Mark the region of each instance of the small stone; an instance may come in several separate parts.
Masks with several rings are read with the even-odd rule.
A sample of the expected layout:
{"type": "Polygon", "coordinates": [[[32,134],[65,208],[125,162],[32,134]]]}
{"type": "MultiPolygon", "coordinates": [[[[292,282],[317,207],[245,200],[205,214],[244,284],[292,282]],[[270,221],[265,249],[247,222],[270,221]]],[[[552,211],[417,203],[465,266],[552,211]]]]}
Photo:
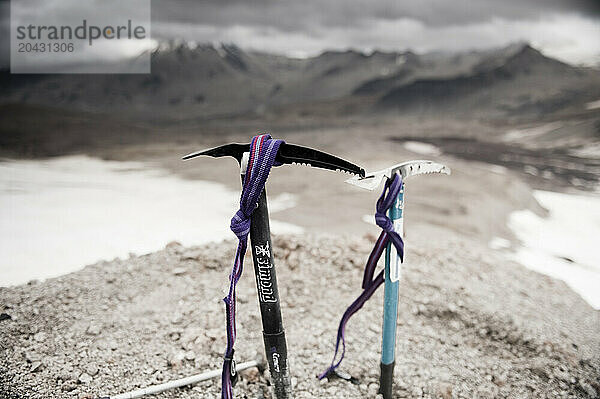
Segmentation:
{"type": "Polygon", "coordinates": [[[116,340],[109,340],[107,343],[107,347],[113,351],[116,351],[114,350],[118,349],[118,344],[116,340]]]}
{"type": "Polygon", "coordinates": [[[214,329],[210,329],[212,330],[206,330],[204,334],[206,337],[213,341],[220,337],[220,330],[214,329]]]}
{"type": "Polygon", "coordinates": [[[185,274],[187,271],[186,269],[182,267],[179,267],[172,270],[172,274],[177,276],[185,274]]]}
{"type": "Polygon", "coordinates": [[[9,314],[5,313],[0,313],[0,321],[11,320],[12,318],[9,314]]]}
{"type": "Polygon", "coordinates": [[[33,337],[33,339],[37,342],[41,342],[45,341],[47,336],[45,332],[37,332],[33,337]]]}
{"type": "Polygon", "coordinates": [[[153,375],[153,381],[157,383],[163,381],[164,379],[164,375],[163,371],[159,370],[156,370],[153,375]]]}
{"type": "Polygon", "coordinates": [[[41,356],[34,352],[30,351],[26,352],[25,353],[25,358],[28,363],[33,363],[41,360],[41,356]]]}
{"type": "Polygon", "coordinates": [[[94,376],[99,373],[99,369],[97,365],[93,363],[89,363],[85,368],[86,373],[90,375],[90,376],[94,376]]]}
{"type": "Polygon", "coordinates": [[[368,392],[370,396],[375,396],[378,390],[378,384],[372,383],[368,385],[368,392]]]}
{"type": "Polygon", "coordinates": [[[462,327],[462,323],[457,320],[452,320],[449,322],[449,326],[454,330],[460,330],[462,327]]]}
{"type": "Polygon", "coordinates": [[[79,376],[78,381],[83,384],[88,384],[92,382],[93,378],[88,374],[84,372],[79,376]]]}
{"type": "Polygon", "coordinates": [[[41,361],[37,361],[32,363],[30,372],[35,372],[40,371],[43,367],[43,365],[41,361]]]}
{"type": "Polygon", "coordinates": [[[101,325],[95,322],[91,322],[86,331],[87,334],[96,336],[100,334],[101,332],[101,325]]]}
{"type": "Polygon", "coordinates": [[[211,270],[215,270],[219,269],[220,265],[218,262],[213,261],[209,261],[204,264],[204,267],[211,270]]]}
{"type": "Polygon", "coordinates": [[[549,378],[548,372],[545,370],[544,366],[540,365],[534,365],[534,366],[530,368],[531,372],[544,380],[549,378]]]}
{"type": "Polygon", "coordinates": [[[193,351],[189,351],[185,353],[185,359],[191,361],[193,361],[195,358],[195,353],[193,351]]]}
{"type": "Polygon", "coordinates": [[[69,381],[65,381],[61,386],[61,389],[64,391],[68,392],[72,391],[77,388],[77,384],[76,383],[74,380],[67,380],[69,381]]]}
{"type": "Polygon", "coordinates": [[[182,246],[182,244],[177,241],[170,241],[165,247],[165,249],[169,249],[176,250],[181,248],[182,246]]]}
{"type": "Polygon", "coordinates": [[[183,260],[197,260],[201,258],[202,256],[202,251],[201,251],[197,249],[195,250],[188,250],[182,253],[181,258],[183,260]]]}
{"type": "Polygon", "coordinates": [[[452,395],[453,389],[452,385],[448,383],[440,383],[438,387],[438,392],[440,396],[444,399],[452,399],[452,395]]]}
{"type": "Polygon", "coordinates": [[[241,373],[243,377],[246,381],[254,383],[254,382],[258,382],[260,378],[260,373],[257,367],[252,367],[250,368],[245,370],[241,372],[241,373]]]}
{"type": "Polygon", "coordinates": [[[507,383],[505,382],[507,381],[506,376],[502,375],[494,375],[492,381],[498,386],[502,386],[507,383]]]}
{"type": "Polygon", "coordinates": [[[506,337],[507,342],[513,345],[517,344],[518,343],[520,339],[520,334],[519,336],[518,332],[513,331],[513,332],[508,333],[507,338],[506,337]]]}
{"type": "Polygon", "coordinates": [[[184,360],[185,360],[185,353],[181,351],[177,351],[179,352],[173,353],[168,357],[167,361],[167,365],[172,368],[178,368],[182,365],[184,360]]]}
{"type": "Polygon", "coordinates": [[[559,369],[555,369],[553,374],[555,378],[568,384],[569,383],[571,382],[571,377],[568,372],[559,369]]]}
{"type": "Polygon", "coordinates": [[[73,379],[72,377],[72,373],[67,370],[64,370],[64,369],[60,371],[57,376],[57,379],[64,381],[68,381],[73,379]]]}

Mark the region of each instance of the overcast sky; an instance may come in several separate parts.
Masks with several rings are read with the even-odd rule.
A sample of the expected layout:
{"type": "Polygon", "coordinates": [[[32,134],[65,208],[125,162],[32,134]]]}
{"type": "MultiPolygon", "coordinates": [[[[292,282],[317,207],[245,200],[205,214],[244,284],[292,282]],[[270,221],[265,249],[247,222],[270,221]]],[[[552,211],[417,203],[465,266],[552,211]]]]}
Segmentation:
{"type": "MultiPolygon", "coordinates": [[[[528,41],[548,55],[573,63],[600,64],[600,0],[301,0],[152,0],[152,37],[157,40],[177,39],[200,42],[225,42],[238,44],[242,48],[287,54],[293,56],[311,56],[327,49],[392,50],[411,49],[418,52],[439,51],[456,51],[496,47],[517,41],[528,41]]],[[[0,37],[6,39],[8,34],[8,0],[0,0],[0,11],[3,15],[0,37]]],[[[0,63],[7,65],[6,40],[0,44],[3,54],[0,63]]],[[[13,6],[19,6],[19,0],[14,0],[13,6]]],[[[68,2],[73,0],[51,0],[68,2]]]]}

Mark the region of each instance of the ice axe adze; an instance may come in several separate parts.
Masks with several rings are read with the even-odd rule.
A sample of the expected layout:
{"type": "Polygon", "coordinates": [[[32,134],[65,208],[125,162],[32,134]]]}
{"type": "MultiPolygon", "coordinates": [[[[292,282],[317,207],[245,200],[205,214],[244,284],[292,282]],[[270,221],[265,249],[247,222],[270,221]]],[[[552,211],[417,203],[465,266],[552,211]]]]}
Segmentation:
{"type": "MultiPolygon", "coordinates": [[[[384,399],[392,399],[392,394],[393,371],[395,362],[395,351],[399,280],[400,276],[401,260],[394,245],[388,244],[385,255],[384,307],[383,312],[382,343],[380,382],[379,392],[383,395],[384,399]]],[[[368,190],[375,190],[385,178],[389,179],[397,173],[401,175],[403,183],[398,195],[389,211],[389,217],[393,222],[394,230],[403,238],[403,232],[404,182],[406,178],[424,174],[439,173],[449,175],[451,172],[449,168],[441,164],[424,160],[406,162],[375,172],[367,174],[363,177],[353,177],[346,182],[368,190]]]]}
{"type": "MultiPolygon", "coordinates": [[[[278,399],[291,398],[291,385],[287,357],[287,348],[281,313],[270,232],[266,190],[263,190],[258,199],[257,205],[251,215],[250,224],[250,237],[259,302],[263,328],[263,335],[265,350],[275,394],[278,399]]],[[[281,164],[301,164],[326,169],[343,171],[360,176],[365,176],[364,169],[335,156],[313,149],[292,144],[281,143],[274,161],[281,164]]],[[[250,144],[229,144],[187,155],[182,159],[190,159],[202,155],[216,157],[230,156],[235,158],[240,165],[243,182],[249,162],[250,144]]]]}

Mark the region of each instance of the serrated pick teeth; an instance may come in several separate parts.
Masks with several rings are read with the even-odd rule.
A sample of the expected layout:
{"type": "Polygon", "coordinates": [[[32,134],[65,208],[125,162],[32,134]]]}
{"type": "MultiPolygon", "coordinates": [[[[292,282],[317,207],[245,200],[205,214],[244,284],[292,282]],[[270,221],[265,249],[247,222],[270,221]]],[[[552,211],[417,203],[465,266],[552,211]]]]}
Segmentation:
{"type": "MultiPolygon", "coordinates": [[[[293,165],[295,165],[309,167],[313,167],[313,165],[309,162],[298,162],[294,161],[290,163],[293,165]]],[[[345,173],[354,176],[359,176],[358,174],[354,173],[354,172],[339,168],[336,168],[335,171],[345,173]]]]}
{"type": "Polygon", "coordinates": [[[354,177],[345,181],[348,183],[369,190],[373,190],[379,186],[384,177],[391,178],[393,173],[400,172],[403,178],[425,174],[451,174],[451,170],[445,165],[426,160],[416,160],[402,163],[374,172],[366,174],[364,178],[354,177]]]}

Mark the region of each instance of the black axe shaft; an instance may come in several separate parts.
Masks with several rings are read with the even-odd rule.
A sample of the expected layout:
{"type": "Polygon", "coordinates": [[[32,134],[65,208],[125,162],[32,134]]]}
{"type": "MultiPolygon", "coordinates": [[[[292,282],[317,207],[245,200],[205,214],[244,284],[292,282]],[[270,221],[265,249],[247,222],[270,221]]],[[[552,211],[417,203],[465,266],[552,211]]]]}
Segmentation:
{"type": "Polygon", "coordinates": [[[251,219],[250,237],[260,310],[262,320],[264,345],[276,399],[291,399],[292,391],[287,356],[287,345],[283,326],[273,252],[270,233],[270,227],[266,193],[266,188],[260,196],[257,207],[252,214],[251,219]]]}

